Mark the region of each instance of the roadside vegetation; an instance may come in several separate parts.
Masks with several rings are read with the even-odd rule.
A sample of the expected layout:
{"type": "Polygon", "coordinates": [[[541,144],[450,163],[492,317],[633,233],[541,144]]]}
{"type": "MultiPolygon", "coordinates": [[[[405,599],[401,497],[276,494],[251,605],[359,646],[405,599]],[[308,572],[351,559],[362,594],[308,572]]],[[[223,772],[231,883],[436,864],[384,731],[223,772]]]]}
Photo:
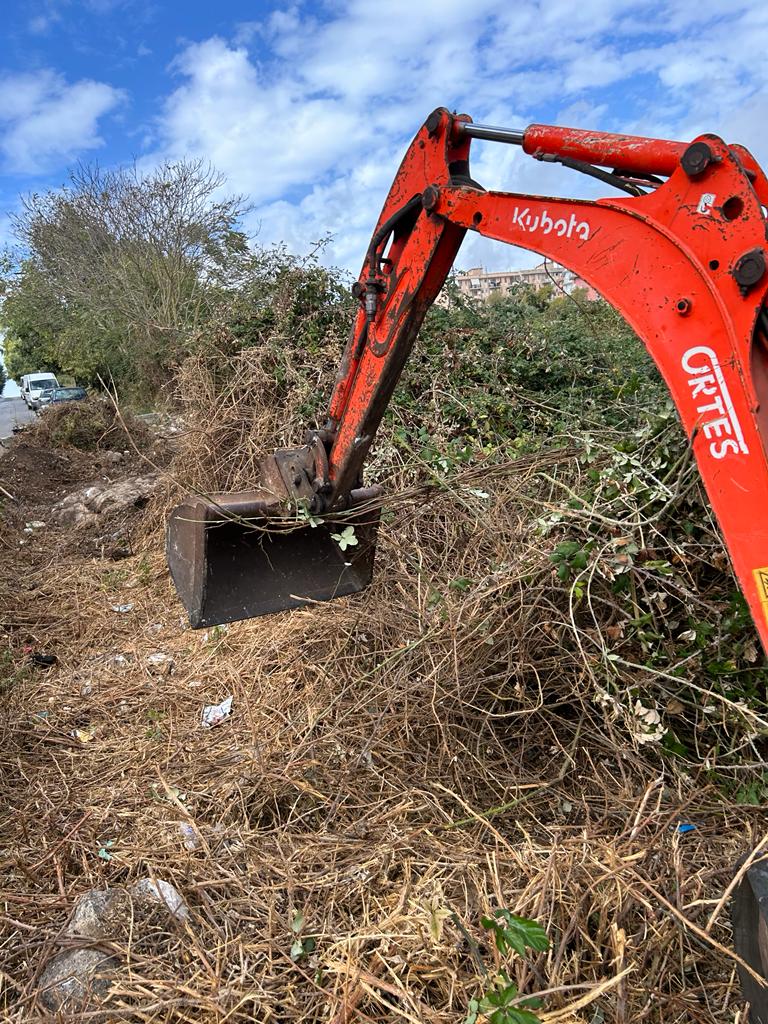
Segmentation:
{"type": "Polygon", "coordinates": [[[136,167],[111,171],[82,165],[72,172],[67,189],[26,197],[15,224],[18,249],[6,255],[1,322],[6,331],[6,365],[12,378],[43,368],[72,375],[82,384],[96,384],[100,378],[112,381],[133,400],[151,402],[183,356],[189,352],[190,339],[216,306],[248,274],[252,257],[246,239],[238,225],[244,210],[239,198],[217,198],[224,181],[201,162],[166,164],[144,175],[136,167]]]}
{"type": "MultiPolygon", "coordinates": [[[[568,633],[558,640],[574,658],[573,671],[590,675],[593,696],[608,718],[622,721],[632,738],[679,764],[706,766],[708,777],[742,801],[768,790],[768,775],[744,778],[744,759],[759,766],[764,753],[767,673],[750,615],[734,581],[688,445],[665,387],[639,340],[608,304],[522,287],[511,295],[476,305],[454,294],[450,303],[431,310],[386,418],[367,471],[370,481],[385,482],[393,493],[385,508],[419,487],[447,495],[467,476],[476,482],[468,498],[475,506],[467,546],[482,550],[484,530],[494,530],[499,505],[490,482],[502,466],[515,477],[515,465],[543,465],[517,501],[544,560],[542,570],[552,582],[568,633]]],[[[245,488],[252,482],[258,455],[274,447],[295,444],[305,425],[322,417],[351,308],[320,267],[278,261],[270,295],[270,314],[246,324],[239,313],[217,324],[216,346],[182,366],[175,398],[190,429],[172,495],[179,497],[178,482],[209,490],[245,488]]],[[[458,572],[449,586],[466,600],[488,573],[497,573],[500,566],[482,562],[477,577],[458,572]]]]}
{"type": "Polygon", "coordinates": [[[322,416],[354,308],[344,276],[322,266],[319,251],[301,259],[248,245],[238,226],[239,201],[216,206],[211,172],[187,167],[199,204],[170,201],[183,170],[165,167],[159,179],[77,172],[70,193],[30,200],[20,224],[27,251],[6,278],[2,315],[13,373],[46,367],[109,383],[114,398],[61,412],[20,441],[16,478],[8,477],[0,559],[7,640],[0,761],[8,779],[1,948],[6,980],[0,1003],[9,1021],[44,1019],[37,979],[76,898],[89,890],[127,885],[148,872],[173,884],[188,902],[190,920],[122,933],[110,945],[119,979],[110,1007],[117,1018],[156,1021],[396,1021],[594,1024],[733,1022],[740,1000],[724,893],[737,858],[762,839],[767,725],[765,661],[701,489],[692,453],[658,375],[637,338],[605,303],[525,288],[478,306],[454,294],[430,311],[365,471],[386,487],[374,585],[352,598],[197,634],[186,629],[163,561],[164,514],[186,492],[252,487],[259,455],[295,443],[322,416]],[[38,488],[25,487],[37,445],[68,488],[149,467],[158,478],[149,506],[131,509],[120,545],[103,527],[58,525],[38,488]],[[169,410],[174,429],[152,443],[123,410],[149,397],[169,410]],[[232,697],[231,714],[213,730],[200,728],[201,709],[232,697]],[[186,227],[153,256],[157,219],[186,227]],[[28,562],[29,588],[18,590],[16,562],[28,562]],[[30,658],[42,652],[59,658],[44,668],[30,658]],[[91,269],[78,263],[81,238],[91,269]],[[128,304],[137,279],[142,299],[128,304]]]}

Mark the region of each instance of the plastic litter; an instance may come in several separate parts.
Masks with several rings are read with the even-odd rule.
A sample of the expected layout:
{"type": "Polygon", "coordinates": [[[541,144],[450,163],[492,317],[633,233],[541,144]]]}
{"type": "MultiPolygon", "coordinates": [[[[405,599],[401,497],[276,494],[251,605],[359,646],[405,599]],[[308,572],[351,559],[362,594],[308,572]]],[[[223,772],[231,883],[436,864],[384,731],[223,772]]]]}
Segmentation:
{"type": "Polygon", "coordinates": [[[132,611],[134,607],[134,603],[127,603],[125,604],[111,605],[111,610],[117,613],[124,614],[128,613],[132,611]]]}
{"type": "Polygon", "coordinates": [[[233,695],[226,697],[220,704],[207,706],[203,708],[201,719],[201,723],[204,728],[211,728],[220,724],[230,716],[233,699],[233,695]]]}
{"type": "Polygon", "coordinates": [[[204,645],[210,641],[215,641],[220,639],[228,633],[229,629],[229,625],[225,623],[213,627],[212,629],[204,632],[201,637],[201,644],[204,645]]]}
{"type": "Polygon", "coordinates": [[[681,823],[677,825],[676,830],[678,834],[685,834],[690,832],[696,830],[697,826],[693,824],[689,823],[681,823]]]}
{"type": "Polygon", "coordinates": [[[30,659],[33,664],[39,667],[48,668],[54,666],[57,662],[58,658],[54,654],[32,653],[30,659]]]}
{"type": "Polygon", "coordinates": [[[132,895],[136,898],[146,899],[164,906],[172,917],[182,923],[189,919],[189,910],[182,896],[173,885],[161,879],[153,880],[148,878],[144,878],[135,883],[131,889],[132,895]]]}
{"type": "Polygon", "coordinates": [[[187,822],[179,822],[179,831],[182,837],[184,847],[188,850],[192,851],[197,850],[200,846],[200,842],[198,833],[195,827],[191,824],[187,822]]]}
{"type": "Polygon", "coordinates": [[[169,802],[173,803],[179,801],[183,803],[187,798],[187,794],[179,789],[177,786],[164,784],[152,783],[151,790],[153,798],[161,802],[169,802]]]}
{"type": "Polygon", "coordinates": [[[109,839],[100,846],[97,854],[99,858],[106,861],[110,861],[112,859],[112,855],[109,851],[116,843],[116,839],[109,839]]]}

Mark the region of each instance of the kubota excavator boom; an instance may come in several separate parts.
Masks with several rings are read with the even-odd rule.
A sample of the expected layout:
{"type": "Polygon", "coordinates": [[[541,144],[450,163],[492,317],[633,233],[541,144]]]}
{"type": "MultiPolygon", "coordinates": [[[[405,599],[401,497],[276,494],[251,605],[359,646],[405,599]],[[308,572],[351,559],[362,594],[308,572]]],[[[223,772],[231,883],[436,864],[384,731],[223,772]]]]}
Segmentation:
{"type": "Polygon", "coordinates": [[[689,144],[540,125],[520,131],[484,126],[440,108],[429,116],[405,155],[376,225],[354,293],[360,303],[322,430],[311,432],[303,446],[264,458],[256,491],[192,498],[170,516],[167,551],[172,575],[194,627],[226,622],[352,593],[370,582],[378,517],[377,488],[361,488],[362,465],[425,315],[443,285],[467,230],[535,251],[576,272],[618,310],[641,337],[665,379],[691,443],[708,494],[764,646],[768,649],[768,348],[766,248],[768,179],[747,150],[706,134],[689,144]],[[586,201],[486,191],[470,177],[469,154],[473,138],[518,145],[534,159],[565,164],[622,191],[622,196],[586,201]],[[343,551],[331,536],[339,525],[310,528],[305,518],[307,514],[338,516],[356,527],[357,546],[343,551]],[[304,508],[305,521],[289,512],[304,508]]]}

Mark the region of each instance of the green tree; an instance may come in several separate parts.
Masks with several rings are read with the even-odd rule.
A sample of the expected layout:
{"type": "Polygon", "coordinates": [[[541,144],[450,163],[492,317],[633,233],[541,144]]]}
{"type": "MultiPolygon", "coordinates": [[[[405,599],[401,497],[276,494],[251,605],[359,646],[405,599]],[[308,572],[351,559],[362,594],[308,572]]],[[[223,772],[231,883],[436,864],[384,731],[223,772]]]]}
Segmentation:
{"type": "Polygon", "coordinates": [[[23,374],[44,370],[58,372],[63,369],[58,352],[57,337],[64,328],[66,321],[63,308],[52,292],[45,277],[31,260],[22,261],[14,275],[6,268],[6,275],[2,283],[2,305],[0,309],[0,324],[5,332],[5,363],[9,375],[18,380],[23,374]]]}
{"type": "Polygon", "coordinates": [[[190,340],[224,296],[238,288],[249,273],[252,257],[247,238],[238,226],[245,209],[239,197],[219,198],[224,179],[198,160],[164,164],[146,175],[133,168],[107,171],[81,165],[71,175],[67,188],[27,197],[14,225],[24,256],[4,273],[1,320],[8,336],[9,363],[15,373],[26,372],[30,365],[66,370],[85,382],[106,374],[128,392],[151,394],[165,383],[180,360],[189,352],[190,340]]]}

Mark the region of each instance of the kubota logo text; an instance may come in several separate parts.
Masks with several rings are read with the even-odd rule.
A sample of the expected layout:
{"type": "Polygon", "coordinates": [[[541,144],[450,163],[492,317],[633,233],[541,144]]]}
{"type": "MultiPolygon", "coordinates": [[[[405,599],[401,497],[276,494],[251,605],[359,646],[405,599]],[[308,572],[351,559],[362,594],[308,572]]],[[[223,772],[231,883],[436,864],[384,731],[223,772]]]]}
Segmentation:
{"type": "Polygon", "coordinates": [[[731,399],[718,357],[710,347],[698,346],[687,350],[682,357],[682,367],[689,375],[688,383],[698,416],[697,424],[704,435],[710,441],[709,448],[712,458],[721,459],[730,453],[749,454],[738,418],[731,399]]]}
{"type": "Polygon", "coordinates": [[[540,214],[532,214],[528,207],[521,209],[516,206],[513,212],[512,223],[528,233],[538,233],[542,235],[548,235],[553,232],[559,237],[571,238],[575,234],[586,242],[590,235],[590,224],[586,221],[578,221],[575,214],[571,214],[568,220],[564,218],[553,219],[545,208],[540,214]]]}

